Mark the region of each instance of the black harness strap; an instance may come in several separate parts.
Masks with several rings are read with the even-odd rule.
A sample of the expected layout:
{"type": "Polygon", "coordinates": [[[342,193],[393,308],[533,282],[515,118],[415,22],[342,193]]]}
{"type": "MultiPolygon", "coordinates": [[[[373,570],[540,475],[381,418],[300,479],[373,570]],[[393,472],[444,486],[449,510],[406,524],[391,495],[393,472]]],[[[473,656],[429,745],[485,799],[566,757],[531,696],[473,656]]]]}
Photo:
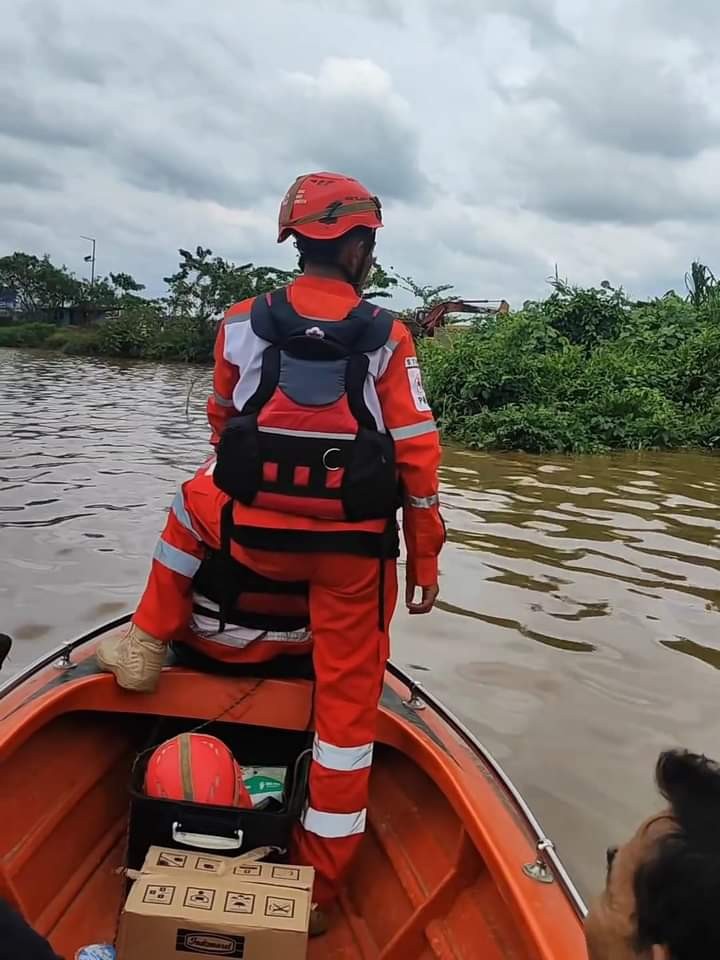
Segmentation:
{"type": "Polygon", "coordinates": [[[233,508],[234,502],[231,498],[223,507],[221,511],[220,538],[220,588],[218,605],[219,609],[219,632],[223,633],[236,601],[233,580],[233,563],[231,553],[231,541],[233,525],[233,508]]]}
{"type": "Polygon", "coordinates": [[[270,399],[279,382],[281,358],[279,345],[271,345],[265,349],[262,355],[261,373],[259,383],[255,393],[246,401],[241,414],[257,414],[270,399]]]}
{"type": "MultiPolygon", "coordinates": [[[[223,631],[228,625],[246,627],[250,629],[278,632],[291,632],[303,629],[308,626],[308,618],[299,615],[258,613],[243,610],[241,614],[226,611],[227,622],[223,624],[223,631]]],[[[218,619],[218,614],[199,603],[193,605],[194,612],[211,619],[218,619]]]]}
{"type": "Polygon", "coordinates": [[[395,521],[390,520],[385,533],[373,533],[366,531],[328,531],[279,529],[241,525],[233,526],[232,539],[240,545],[253,549],[305,554],[312,553],[337,553],[376,558],[392,559],[399,557],[399,537],[395,521]]]}
{"type": "Polygon", "coordinates": [[[346,372],[346,392],[351,412],[359,425],[367,429],[377,431],[377,424],[366,403],[364,395],[364,388],[369,366],[369,359],[365,353],[351,355],[346,372]]]}
{"type": "Polygon", "coordinates": [[[397,525],[394,518],[389,518],[382,539],[379,561],[378,614],[378,626],[383,633],[386,628],[386,605],[385,598],[386,576],[386,560],[397,558],[399,551],[399,539],[397,525]]]}
{"type": "MultiPolygon", "coordinates": [[[[306,581],[278,581],[262,576],[232,557],[233,580],[236,588],[242,592],[255,593],[266,595],[301,596],[307,599],[308,585],[306,581]]],[[[206,548],[206,553],[200,568],[193,579],[194,588],[201,595],[217,603],[218,587],[221,574],[220,568],[223,561],[221,551],[206,548]]]]}
{"type": "Polygon", "coordinates": [[[295,338],[308,337],[308,330],[319,331],[321,339],[328,341],[340,348],[347,355],[354,353],[369,353],[382,347],[389,339],[394,320],[390,312],[377,307],[368,301],[362,300],[341,320],[332,320],[315,317],[306,317],[297,312],[289,301],[287,288],[282,288],[270,294],[256,297],[251,308],[251,323],[254,333],[271,344],[279,345],[295,338]]]}
{"type": "Polygon", "coordinates": [[[306,581],[277,581],[264,577],[232,558],[231,545],[237,531],[233,518],[234,501],[230,499],[222,508],[220,527],[220,550],[216,552],[211,551],[200,576],[196,575],[195,586],[201,594],[208,596],[217,595],[218,614],[199,603],[194,604],[194,610],[201,615],[219,619],[219,632],[224,632],[228,624],[246,626],[252,629],[291,632],[308,626],[308,617],[296,614],[268,614],[249,611],[238,612],[236,608],[240,596],[244,593],[308,597],[308,585],[306,581]]]}

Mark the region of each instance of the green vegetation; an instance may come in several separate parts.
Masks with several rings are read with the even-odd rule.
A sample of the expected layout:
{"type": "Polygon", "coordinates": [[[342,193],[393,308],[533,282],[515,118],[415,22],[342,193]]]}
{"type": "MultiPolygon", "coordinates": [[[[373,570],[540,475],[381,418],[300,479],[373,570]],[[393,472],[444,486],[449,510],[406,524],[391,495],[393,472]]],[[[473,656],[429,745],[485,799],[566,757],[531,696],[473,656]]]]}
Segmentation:
{"type": "MultiPolygon", "coordinates": [[[[14,290],[17,295],[16,322],[0,317],[0,347],[40,347],[69,353],[154,360],[211,363],[217,324],[224,310],[234,302],[277,288],[291,281],[296,273],[249,263],[238,265],[213,255],[210,249],[199,247],[193,252],[181,249],[178,271],[164,279],[168,295],[156,299],[142,296],[143,286],[127,273],[114,273],[91,284],[74,276],[66,268],[53,265],[47,256],[42,258],[18,252],[0,259],[0,288],[14,290]]],[[[399,281],[377,264],[371,276],[370,297],[387,297],[399,281]]]]}
{"type": "MultiPolygon", "coordinates": [[[[720,285],[708,268],[695,262],[686,278],[687,297],[672,292],[650,302],[635,302],[605,281],[598,288],[582,289],[554,279],[550,295],[542,302],[527,302],[519,312],[476,319],[470,328],[451,327],[438,337],[418,340],[427,393],[447,439],[480,449],[519,449],[531,452],[596,452],[619,448],[670,448],[686,446],[720,448],[720,285]]],[[[167,296],[144,298],[142,286],[126,273],[111,274],[90,285],[48,261],[20,253],[0,259],[0,287],[17,290],[19,323],[0,320],[0,346],[41,347],[70,353],[203,363],[210,362],[218,319],[229,304],[289,282],[295,273],[247,263],[238,266],[199,246],[194,252],[181,249],[178,270],[166,279],[167,296]],[[72,325],[60,325],[69,315],[72,325]]],[[[425,308],[441,301],[450,286],[422,286],[409,277],[388,274],[378,265],[373,273],[370,297],[388,297],[395,287],[411,293],[425,308]]],[[[410,311],[401,317],[416,331],[410,311]]]]}
{"type": "Polygon", "coordinates": [[[708,270],[695,263],[687,299],[672,292],[650,302],[635,303],[605,282],[597,289],[581,289],[553,280],[553,292],[544,302],[527,302],[520,312],[476,322],[473,328],[418,342],[427,393],[440,420],[445,437],[477,449],[519,449],[531,452],[599,452],[617,448],[720,447],[720,288],[708,270]]]}
{"type": "Polygon", "coordinates": [[[0,347],[37,347],[45,345],[58,329],[54,324],[44,323],[27,323],[0,327],[0,347]]]}

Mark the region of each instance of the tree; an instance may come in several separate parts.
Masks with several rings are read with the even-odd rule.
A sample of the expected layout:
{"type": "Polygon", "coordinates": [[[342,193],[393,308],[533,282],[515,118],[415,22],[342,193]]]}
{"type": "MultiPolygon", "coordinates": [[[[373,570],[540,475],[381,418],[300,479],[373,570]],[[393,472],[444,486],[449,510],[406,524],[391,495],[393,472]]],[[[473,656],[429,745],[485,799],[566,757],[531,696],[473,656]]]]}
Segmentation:
{"type": "Polygon", "coordinates": [[[550,279],[553,294],[542,304],[542,311],[549,323],[572,343],[590,348],[602,341],[617,337],[627,318],[630,304],[622,288],[614,289],[608,281],[603,281],[599,288],[579,288],[559,279],[550,279]]]}
{"type": "Polygon", "coordinates": [[[92,284],[87,281],[82,281],[82,294],[81,299],[78,305],[81,305],[90,311],[106,308],[111,308],[115,306],[118,299],[118,294],[109,277],[98,277],[92,284]]]}
{"type": "Polygon", "coordinates": [[[428,285],[420,285],[412,278],[408,276],[404,276],[397,274],[397,278],[400,288],[411,294],[421,301],[423,307],[428,308],[432,307],[446,299],[443,295],[454,288],[452,284],[446,284],[434,286],[428,285]]]}
{"type": "Polygon", "coordinates": [[[294,272],[263,266],[257,267],[250,263],[237,265],[220,257],[213,257],[211,249],[198,246],[194,253],[180,248],[180,268],[172,275],[163,279],[170,290],[166,301],[171,315],[182,315],[205,321],[218,317],[234,302],[272,290],[289,283],[295,276],[294,272]]]}
{"type": "Polygon", "coordinates": [[[9,287],[16,291],[21,312],[31,314],[44,311],[52,315],[64,307],[73,305],[82,299],[83,283],[67,270],[66,266],[56,267],[51,263],[48,254],[41,258],[21,252],[16,252],[11,255],[0,258],[0,286],[9,287]]]}
{"type": "Polygon", "coordinates": [[[685,282],[688,293],[688,299],[697,310],[706,304],[717,305],[720,300],[720,284],[709,267],[697,261],[693,261],[690,271],[685,274],[685,282]]]}
{"type": "Polygon", "coordinates": [[[137,293],[145,289],[145,285],[138,282],[129,274],[124,272],[114,273],[110,272],[109,279],[113,286],[123,294],[137,293]]]}
{"type": "Polygon", "coordinates": [[[376,262],[373,267],[368,278],[363,296],[367,299],[390,298],[393,294],[393,288],[398,287],[398,279],[394,276],[388,273],[380,264],[376,262]]]}

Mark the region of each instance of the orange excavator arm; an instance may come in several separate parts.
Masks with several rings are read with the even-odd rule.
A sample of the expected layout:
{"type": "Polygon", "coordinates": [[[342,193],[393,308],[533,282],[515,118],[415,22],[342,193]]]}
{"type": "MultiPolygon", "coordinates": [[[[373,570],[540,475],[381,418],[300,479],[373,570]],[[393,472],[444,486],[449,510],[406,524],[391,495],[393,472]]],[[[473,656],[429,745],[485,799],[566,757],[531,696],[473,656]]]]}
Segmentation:
{"type": "Polygon", "coordinates": [[[505,300],[476,300],[450,299],[441,302],[430,308],[420,308],[411,318],[411,325],[416,335],[432,337],[438,328],[445,326],[445,321],[448,314],[457,313],[467,313],[483,315],[501,315],[509,313],[509,303],[505,300]]]}

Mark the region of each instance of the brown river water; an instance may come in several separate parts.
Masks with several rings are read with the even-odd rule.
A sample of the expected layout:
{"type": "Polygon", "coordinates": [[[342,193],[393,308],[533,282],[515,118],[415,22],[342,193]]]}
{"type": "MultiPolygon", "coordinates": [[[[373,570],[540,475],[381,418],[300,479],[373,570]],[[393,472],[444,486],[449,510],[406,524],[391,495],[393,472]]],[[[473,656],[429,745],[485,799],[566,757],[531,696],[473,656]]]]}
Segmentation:
{"type": "MultiPolygon", "coordinates": [[[[399,610],[394,623],[393,655],[461,716],[501,761],[533,807],[584,893],[597,889],[604,871],[603,847],[623,836],[653,805],[652,768],[659,750],[679,743],[720,757],[720,480],[717,458],[694,453],[638,454],[575,458],[477,454],[447,447],[442,474],[442,502],[450,537],[442,558],[441,601],[433,615],[411,619],[399,610]]],[[[0,629],[16,639],[3,678],[57,644],[131,609],[143,585],[153,545],[177,486],[204,458],[208,449],[204,407],[209,371],[182,367],[116,363],[0,349],[0,629]]]]}

